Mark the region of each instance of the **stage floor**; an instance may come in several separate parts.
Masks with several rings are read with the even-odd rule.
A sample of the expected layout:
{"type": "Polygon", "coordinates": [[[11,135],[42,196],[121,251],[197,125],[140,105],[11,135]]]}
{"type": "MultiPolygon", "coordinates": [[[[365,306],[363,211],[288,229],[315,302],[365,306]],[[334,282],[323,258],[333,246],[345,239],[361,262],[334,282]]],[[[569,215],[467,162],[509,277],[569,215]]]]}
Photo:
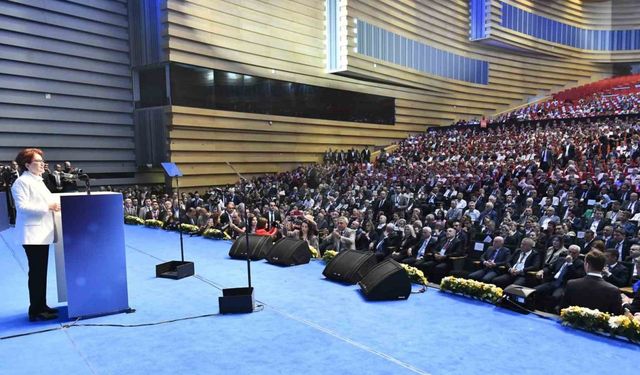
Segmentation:
{"type": "MultiPolygon", "coordinates": [[[[426,374],[572,374],[599,374],[612,369],[621,374],[636,372],[640,346],[564,327],[557,321],[522,315],[484,303],[429,289],[425,294],[413,294],[407,301],[367,302],[357,287],[326,281],[322,275],[324,264],[318,261],[296,267],[277,267],[262,261],[252,262],[252,279],[259,312],[238,315],[218,315],[218,300],[222,288],[246,286],[246,262],[228,259],[229,242],[187,236],[184,243],[186,259],[195,262],[196,276],[176,281],[155,278],[155,265],[164,261],[179,259],[179,239],[177,233],[126,225],[126,237],[129,301],[135,313],[114,315],[79,321],[73,327],[61,328],[72,323],[65,318],[52,322],[28,323],[27,318],[26,258],[21,247],[14,244],[13,229],[0,232],[0,337],[23,335],[0,340],[0,374],[170,374],[178,372],[188,374],[426,374]],[[166,323],[133,327],[121,326],[161,322],[166,323]],[[113,326],[89,326],[85,324],[109,324],[113,326]]],[[[56,306],[53,251],[50,256],[49,305],[56,306]]]]}

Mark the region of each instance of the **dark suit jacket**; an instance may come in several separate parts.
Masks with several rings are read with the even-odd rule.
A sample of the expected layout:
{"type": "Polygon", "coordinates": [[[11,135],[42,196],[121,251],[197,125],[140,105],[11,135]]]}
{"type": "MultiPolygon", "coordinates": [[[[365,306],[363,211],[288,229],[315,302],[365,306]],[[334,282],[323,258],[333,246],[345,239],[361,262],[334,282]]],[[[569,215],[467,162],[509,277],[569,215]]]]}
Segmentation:
{"type": "Polygon", "coordinates": [[[382,237],[380,241],[378,241],[374,247],[374,251],[376,254],[380,254],[385,256],[385,257],[391,254],[393,246],[396,241],[394,233],[390,236],[386,237],[382,237]]]}
{"type": "MultiPolygon", "coordinates": [[[[446,250],[444,254],[447,258],[451,256],[460,256],[464,255],[464,249],[462,243],[459,239],[454,237],[450,245],[446,250]]],[[[449,240],[445,237],[437,244],[434,250],[434,253],[439,253],[448,241],[449,240]]]]}
{"type": "Polygon", "coordinates": [[[595,309],[617,315],[622,314],[622,302],[619,289],[601,278],[596,276],[588,275],[582,278],[574,280],[570,280],[567,284],[561,306],[563,308],[570,306],[578,306],[595,309]]]}
{"type": "Polygon", "coordinates": [[[390,220],[392,215],[393,204],[390,197],[388,195],[382,203],[378,198],[373,204],[373,208],[377,216],[380,211],[390,220]]]}
{"type": "MultiPolygon", "coordinates": [[[[426,256],[428,254],[433,254],[435,248],[438,243],[438,241],[436,237],[432,235],[428,240],[429,241],[426,246],[424,255],[426,256]]],[[[426,240],[423,236],[412,248],[412,257],[417,257],[418,253],[418,252],[423,245],[426,240]]]]}
{"type": "MultiPolygon", "coordinates": [[[[610,224],[609,220],[605,218],[603,218],[598,224],[595,232],[599,234],[601,233],[605,226],[610,224]]],[[[583,229],[585,230],[590,229],[592,224],[594,220],[593,216],[592,218],[587,219],[583,225],[583,229]]]]}
{"type": "Polygon", "coordinates": [[[623,204],[623,206],[624,210],[631,211],[632,216],[640,212],[640,201],[636,201],[632,211],[631,208],[632,202],[628,201],[623,204]]]}
{"type": "MultiPolygon", "coordinates": [[[[561,285],[565,285],[568,280],[576,279],[585,276],[584,267],[584,261],[579,258],[575,260],[569,265],[560,281],[561,285]]],[[[558,258],[550,267],[545,267],[544,271],[543,280],[545,282],[553,281],[556,274],[559,272],[566,261],[565,260],[566,256],[558,258]]]]}
{"type": "MultiPolygon", "coordinates": [[[[532,252],[527,258],[525,262],[523,270],[523,274],[532,271],[537,271],[540,267],[540,254],[536,251],[532,249],[532,252]]],[[[519,259],[521,253],[521,249],[519,249],[514,253],[513,253],[506,265],[509,269],[516,265],[519,259]]]]}
{"type": "Polygon", "coordinates": [[[627,267],[621,263],[618,262],[613,269],[609,269],[611,275],[607,277],[603,276],[606,281],[618,287],[623,287],[627,286],[629,279],[629,271],[627,267]]]}
{"type": "Polygon", "coordinates": [[[495,252],[498,251],[498,253],[494,261],[496,267],[501,266],[505,266],[510,258],[511,256],[511,251],[508,247],[503,247],[496,249],[492,246],[491,246],[482,254],[481,259],[482,262],[490,260],[493,258],[495,252]]]}

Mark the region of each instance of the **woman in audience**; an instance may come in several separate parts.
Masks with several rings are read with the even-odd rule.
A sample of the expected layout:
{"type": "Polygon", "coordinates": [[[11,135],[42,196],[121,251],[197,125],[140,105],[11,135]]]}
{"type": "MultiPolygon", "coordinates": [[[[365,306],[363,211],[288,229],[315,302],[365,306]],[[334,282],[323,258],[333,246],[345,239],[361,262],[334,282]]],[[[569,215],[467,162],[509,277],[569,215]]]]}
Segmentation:
{"type": "Polygon", "coordinates": [[[300,224],[300,228],[293,231],[292,234],[293,237],[298,239],[303,240],[308,243],[309,246],[317,249],[319,248],[318,237],[316,233],[311,229],[311,225],[306,221],[304,221],[300,224]]]}

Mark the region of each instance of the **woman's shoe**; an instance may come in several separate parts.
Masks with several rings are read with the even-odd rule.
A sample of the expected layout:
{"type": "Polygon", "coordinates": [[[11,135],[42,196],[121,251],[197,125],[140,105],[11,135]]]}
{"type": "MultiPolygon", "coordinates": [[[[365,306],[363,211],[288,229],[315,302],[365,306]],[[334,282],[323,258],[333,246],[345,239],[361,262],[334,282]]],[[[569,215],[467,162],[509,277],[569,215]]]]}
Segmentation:
{"type": "Polygon", "coordinates": [[[56,314],[60,311],[56,308],[51,308],[47,306],[45,306],[44,312],[52,314],[56,314]]]}
{"type": "Polygon", "coordinates": [[[57,314],[45,312],[42,312],[38,314],[29,314],[29,321],[31,322],[42,321],[53,320],[58,318],[57,314]]]}

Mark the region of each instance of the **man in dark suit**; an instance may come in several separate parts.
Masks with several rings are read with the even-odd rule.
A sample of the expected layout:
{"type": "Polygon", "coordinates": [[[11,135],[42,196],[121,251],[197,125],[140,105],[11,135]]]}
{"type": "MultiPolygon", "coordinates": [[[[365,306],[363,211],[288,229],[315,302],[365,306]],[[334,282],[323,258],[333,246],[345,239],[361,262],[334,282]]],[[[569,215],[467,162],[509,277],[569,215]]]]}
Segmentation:
{"type": "Polygon", "coordinates": [[[560,308],[572,306],[579,306],[598,310],[619,316],[622,312],[622,301],[619,289],[602,279],[602,271],[605,265],[605,257],[603,253],[597,250],[592,250],[585,256],[585,268],[586,276],[575,280],[570,280],[567,284],[560,308]]]}
{"type": "Polygon", "coordinates": [[[378,262],[382,261],[391,254],[393,250],[397,243],[397,236],[395,232],[395,224],[390,223],[385,226],[385,229],[380,239],[373,247],[376,258],[378,262]]]}
{"type": "Polygon", "coordinates": [[[426,274],[429,280],[435,283],[439,283],[442,278],[447,275],[451,267],[450,257],[463,256],[464,249],[460,240],[456,238],[456,230],[453,228],[448,228],[444,239],[437,244],[434,251],[433,259],[422,263],[419,268],[426,274]]]}
{"type": "Polygon", "coordinates": [[[380,191],[378,198],[375,202],[374,200],[373,208],[375,212],[376,217],[381,213],[390,218],[392,217],[393,204],[391,200],[387,195],[387,191],[380,191]]]}
{"type": "Polygon", "coordinates": [[[618,287],[626,287],[630,279],[629,269],[622,263],[618,262],[619,258],[619,254],[618,250],[614,249],[608,249],[604,252],[606,263],[602,275],[604,280],[618,287]]]}
{"type": "Polygon", "coordinates": [[[634,192],[633,192],[629,194],[629,200],[623,203],[623,206],[624,210],[631,212],[632,217],[636,214],[640,212],[640,203],[638,200],[638,194],[634,192]]]}
{"type": "Polygon", "coordinates": [[[507,272],[493,279],[493,283],[499,287],[504,288],[510,284],[525,285],[526,283],[526,276],[528,272],[537,271],[540,267],[539,254],[533,249],[535,242],[529,237],[522,239],[520,247],[511,257],[507,264],[507,272]]]}
{"type": "Polygon", "coordinates": [[[580,240],[578,244],[581,248],[581,253],[583,254],[587,254],[591,249],[591,247],[596,240],[595,233],[591,230],[589,229],[584,232],[584,238],[580,240]]]}
{"type": "Polygon", "coordinates": [[[590,229],[596,233],[596,234],[600,234],[609,223],[604,217],[604,212],[600,209],[595,209],[594,216],[586,220],[582,228],[590,229]]]}
{"type": "Polygon", "coordinates": [[[370,161],[371,156],[371,152],[368,147],[369,146],[365,146],[365,147],[361,152],[361,158],[362,162],[367,163],[371,162],[370,161]]]}
{"type": "Polygon", "coordinates": [[[505,266],[511,255],[511,250],[504,246],[504,241],[503,237],[498,236],[493,239],[493,246],[490,247],[482,254],[481,259],[482,268],[470,274],[468,278],[480,281],[487,283],[491,283],[494,278],[498,276],[499,269],[501,266],[505,266]]]}
{"type": "Polygon", "coordinates": [[[150,209],[146,211],[144,219],[147,220],[152,220],[150,219],[157,220],[161,220],[161,212],[159,204],[157,201],[152,201],[150,209]]]}
{"type": "Polygon", "coordinates": [[[576,279],[584,276],[584,263],[580,257],[580,247],[577,245],[571,245],[568,250],[568,254],[564,257],[558,258],[549,268],[545,267],[542,279],[544,282],[536,287],[536,303],[540,309],[551,312],[555,312],[556,307],[561,300],[564,292],[564,288],[569,280],[576,279]]]}
{"type": "Polygon", "coordinates": [[[545,172],[547,172],[553,165],[553,160],[554,156],[552,151],[550,147],[547,145],[542,151],[540,155],[540,169],[541,169],[545,172]]]}
{"type": "Polygon", "coordinates": [[[423,227],[420,239],[417,244],[410,248],[408,251],[407,257],[401,260],[401,262],[414,266],[419,266],[427,260],[432,258],[434,249],[438,242],[435,236],[432,236],[432,231],[430,227],[423,227]]]}
{"type": "Polygon", "coordinates": [[[267,225],[267,229],[269,230],[275,226],[273,225],[277,225],[282,222],[282,218],[277,206],[275,202],[269,202],[269,208],[265,214],[265,216],[268,220],[267,225]]]}
{"type": "Polygon", "coordinates": [[[626,235],[624,229],[620,228],[616,228],[613,232],[613,237],[612,241],[608,241],[606,244],[607,249],[610,248],[616,249],[618,253],[618,261],[621,261],[627,258],[629,254],[630,245],[631,245],[630,241],[626,239],[626,235]]]}
{"type": "Polygon", "coordinates": [[[576,149],[572,142],[568,139],[563,146],[562,150],[562,154],[561,158],[563,167],[567,167],[566,166],[569,160],[574,160],[576,155],[576,149]]]}

